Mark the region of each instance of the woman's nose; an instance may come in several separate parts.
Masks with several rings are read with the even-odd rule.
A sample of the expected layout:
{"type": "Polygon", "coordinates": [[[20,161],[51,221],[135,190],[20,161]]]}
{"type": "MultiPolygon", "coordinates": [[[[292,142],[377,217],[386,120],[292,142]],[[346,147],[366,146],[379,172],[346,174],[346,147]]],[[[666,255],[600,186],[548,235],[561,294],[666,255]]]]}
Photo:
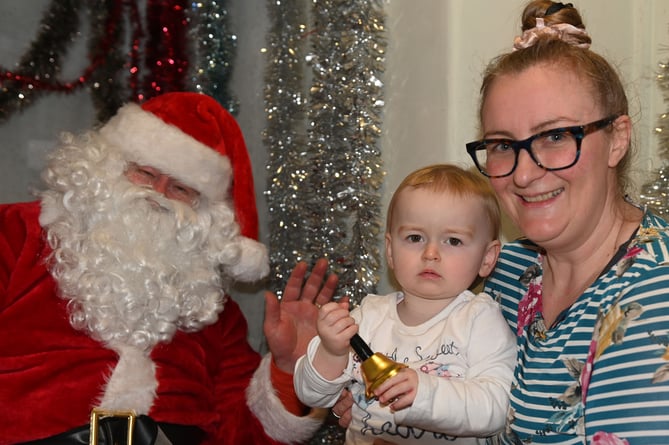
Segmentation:
{"type": "Polygon", "coordinates": [[[521,150],[518,154],[517,164],[513,174],[513,180],[516,185],[520,186],[524,186],[530,183],[535,179],[545,174],[546,170],[537,164],[531,156],[529,152],[525,150],[521,150]]]}

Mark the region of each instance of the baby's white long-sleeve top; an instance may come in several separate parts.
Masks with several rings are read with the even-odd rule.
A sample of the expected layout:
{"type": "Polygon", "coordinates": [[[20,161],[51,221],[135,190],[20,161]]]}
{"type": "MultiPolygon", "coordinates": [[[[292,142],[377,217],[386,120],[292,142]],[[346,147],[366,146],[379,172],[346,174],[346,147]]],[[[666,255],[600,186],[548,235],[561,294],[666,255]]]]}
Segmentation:
{"type": "Polygon", "coordinates": [[[499,306],[486,294],[475,294],[466,290],[435,317],[418,326],[406,326],[399,319],[396,307],[404,295],[398,292],[383,296],[368,294],[351,314],[359,325],[359,334],[370,346],[374,352],[379,352],[418,371],[419,382],[415,402],[409,407],[392,413],[388,406],[381,406],[376,399],[367,400],[358,357],[352,351],[346,371],[334,381],[325,380],[312,366],[313,356],[320,342],[318,336],[311,341],[306,355],[297,362],[294,377],[296,392],[301,401],[311,407],[332,407],[345,387],[350,389],[354,397],[353,418],[347,432],[347,444],[372,443],[377,437],[398,444],[418,443],[423,444],[471,444],[482,443],[481,437],[489,436],[503,428],[507,414],[509,393],[516,355],[515,337],[500,312],[499,306]]]}

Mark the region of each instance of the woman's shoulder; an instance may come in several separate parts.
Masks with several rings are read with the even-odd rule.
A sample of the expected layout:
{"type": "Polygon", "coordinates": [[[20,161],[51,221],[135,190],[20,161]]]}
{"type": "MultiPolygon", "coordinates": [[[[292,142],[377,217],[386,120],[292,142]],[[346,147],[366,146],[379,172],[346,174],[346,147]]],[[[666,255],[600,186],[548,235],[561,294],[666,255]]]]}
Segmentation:
{"type": "Polygon", "coordinates": [[[609,293],[620,293],[622,297],[621,304],[628,305],[632,303],[650,305],[661,304],[665,307],[667,288],[669,288],[669,224],[662,218],[652,213],[647,210],[637,231],[628,244],[624,254],[618,259],[611,272],[601,278],[601,282],[606,285],[609,293]]]}
{"type": "Polygon", "coordinates": [[[503,243],[499,258],[505,260],[510,260],[514,262],[520,261],[523,262],[531,263],[535,262],[538,256],[541,252],[541,248],[529,239],[523,237],[510,242],[503,243]]]}
{"type": "Polygon", "coordinates": [[[631,242],[629,248],[632,252],[641,250],[645,251],[648,255],[640,255],[638,259],[645,259],[659,265],[669,265],[669,223],[663,218],[651,212],[646,211],[638,230],[631,242]]]}
{"type": "Polygon", "coordinates": [[[533,265],[537,264],[538,258],[541,252],[541,248],[526,238],[521,238],[514,241],[505,243],[502,248],[493,272],[487,281],[494,280],[500,280],[504,282],[510,281],[515,282],[533,265]]]}

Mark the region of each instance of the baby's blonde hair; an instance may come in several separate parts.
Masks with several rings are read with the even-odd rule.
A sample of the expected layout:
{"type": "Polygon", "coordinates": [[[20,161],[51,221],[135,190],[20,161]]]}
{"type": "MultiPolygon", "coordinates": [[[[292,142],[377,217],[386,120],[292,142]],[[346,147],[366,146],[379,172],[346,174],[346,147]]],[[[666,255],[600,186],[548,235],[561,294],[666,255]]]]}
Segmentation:
{"type": "Polygon", "coordinates": [[[390,201],[387,213],[386,232],[390,234],[392,227],[392,218],[398,195],[403,190],[408,188],[425,189],[436,192],[448,192],[457,196],[478,198],[483,206],[488,217],[491,229],[491,239],[495,240],[499,238],[501,223],[501,211],[494,192],[486,179],[477,172],[470,170],[466,170],[453,164],[434,164],[419,169],[411,173],[403,180],[395,191],[390,201]]]}

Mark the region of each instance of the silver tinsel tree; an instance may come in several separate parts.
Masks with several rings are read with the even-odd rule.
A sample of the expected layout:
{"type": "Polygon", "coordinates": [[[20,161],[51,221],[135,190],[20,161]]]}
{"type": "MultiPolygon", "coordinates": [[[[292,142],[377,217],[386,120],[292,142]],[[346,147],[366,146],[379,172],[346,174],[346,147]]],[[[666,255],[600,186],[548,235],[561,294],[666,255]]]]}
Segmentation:
{"type": "Polygon", "coordinates": [[[378,248],[381,234],[379,194],[383,179],[383,171],[378,143],[384,102],[381,77],[385,62],[384,17],[381,2],[372,1],[321,0],[313,2],[312,16],[314,32],[312,36],[312,51],[308,57],[313,77],[308,104],[308,150],[305,157],[309,170],[302,220],[308,230],[308,236],[303,245],[310,253],[326,252],[340,276],[341,293],[350,297],[355,306],[368,292],[373,292],[379,279],[378,272],[380,264],[378,248]]]}
{"type": "MultiPolygon", "coordinates": [[[[660,115],[655,131],[659,139],[659,154],[664,164],[654,172],[652,174],[653,179],[642,186],[640,194],[640,202],[648,207],[657,214],[666,217],[669,213],[669,114],[665,113],[660,115]]],[[[660,63],[657,78],[658,84],[663,94],[664,101],[669,104],[669,63],[660,63]]]]}

